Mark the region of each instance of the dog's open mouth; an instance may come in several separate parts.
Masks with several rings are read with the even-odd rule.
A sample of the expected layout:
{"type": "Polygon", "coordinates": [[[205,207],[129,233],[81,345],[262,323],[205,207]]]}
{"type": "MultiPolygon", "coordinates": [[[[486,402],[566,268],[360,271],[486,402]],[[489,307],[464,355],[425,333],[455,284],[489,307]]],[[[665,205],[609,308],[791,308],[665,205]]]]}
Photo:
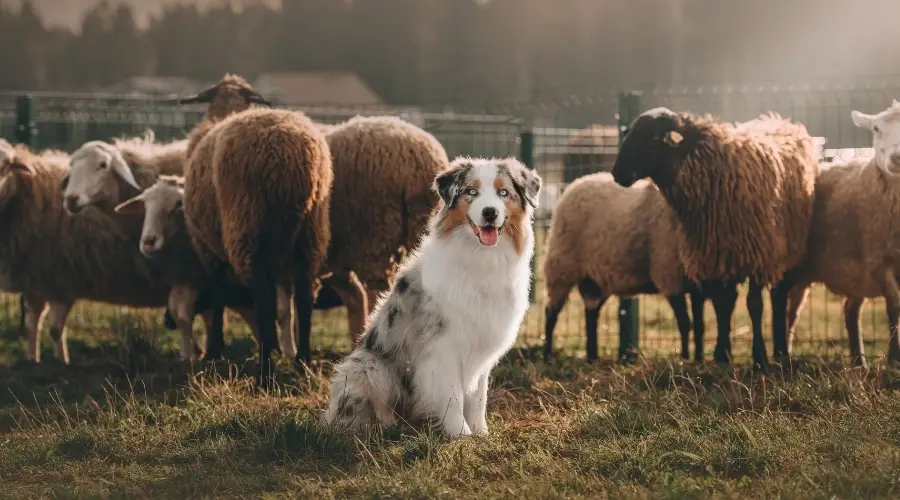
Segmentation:
{"type": "Polygon", "coordinates": [[[492,225],[478,226],[469,220],[472,229],[474,233],[478,238],[481,244],[487,246],[493,246],[497,244],[499,236],[502,230],[502,225],[499,227],[492,225]]]}

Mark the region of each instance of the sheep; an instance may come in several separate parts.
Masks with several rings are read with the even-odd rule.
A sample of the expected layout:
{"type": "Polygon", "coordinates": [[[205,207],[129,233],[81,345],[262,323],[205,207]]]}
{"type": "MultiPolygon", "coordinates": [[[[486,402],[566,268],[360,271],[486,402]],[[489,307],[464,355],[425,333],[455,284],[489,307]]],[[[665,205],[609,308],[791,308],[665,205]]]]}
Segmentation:
{"type": "MultiPolygon", "coordinates": [[[[276,343],[275,332],[277,289],[289,297],[293,287],[295,326],[301,348],[295,356],[295,363],[310,362],[309,342],[312,308],[316,293],[317,275],[325,260],[330,240],[329,208],[333,175],[330,150],[324,135],[307,116],[293,111],[267,108],[268,104],[243,78],[227,73],[219,83],[181,102],[209,102],[204,119],[189,133],[184,200],[185,220],[193,245],[205,267],[213,272],[214,283],[222,283],[228,265],[240,281],[252,286],[260,352],[260,386],[269,387],[272,378],[271,352],[276,343]]],[[[221,314],[222,302],[217,286],[213,287],[214,318],[221,314]]]]}
{"type": "MultiPolygon", "coordinates": [[[[195,314],[209,314],[212,309],[209,300],[209,290],[204,286],[207,277],[189,239],[183,213],[184,177],[161,175],[156,183],[138,195],[117,205],[114,210],[119,213],[142,214],[144,218],[141,236],[141,251],[158,262],[165,263],[163,271],[177,289],[172,292],[179,300],[165,311],[164,326],[171,330],[189,331],[195,314]],[[174,309],[179,312],[173,316],[170,309],[174,309]]],[[[258,340],[253,314],[253,297],[250,289],[235,282],[230,275],[226,295],[226,306],[236,310],[251,328],[254,339],[258,340]]],[[[342,305],[340,299],[332,292],[323,290],[318,294],[314,309],[328,309],[342,305]]],[[[286,319],[281,313],[277,325],[290,341],[292,335],[289,311],[286,319]]],[[[283,338],[281,348],[283,353],[287,350],[283,338]]],[[[289,298],[283,300],[289,304],[289,298]]]]}
{"type": "Polygon", "coordinates": [[[855,126],[872,133],[874,155],[824,164],[815,184],[816,194],[814,216],[808,239],[806,259],[797,268],[792,295],[804,295],[811,283],[822,283],[832,292],[846,297],[844,304],[844,318],[849,340],[853,366],[866,366],[859,321],[860,310],[867,298],[884,297],[889,325],[888,363],[900,363],[900,287],[897,280],[900,275],[900,160],[900,102],[893,100],[891,106],[872,116],[852,109],[851,118],[855,126]]]}
{"type": "Polygon", "coordinates": [[[69,170],[67,154],[60,152],[47,152],[37,155],[21,144],[4,150],[0,175],[0,234],[0,267],[6,270],[11,288],[24,294],[26,303],[27,357],[36,362],[40,361],[39,334],[46,304],[50,302],[51,332],[56,356],[65,363],[69,362],[65,326],[66,317],[77,299],[140,307],[160,307],[166,303],[168,286],[156,279],[143,257],[134,247],[134,238],[110,215],[98,210],[88,210],[78,218],[68,214],[63,205],[61,182],[69,170]]]}
{"type": "Polygon", "coordinates": [[[431,134],[399,118],[389,116],[355,117],[337,125],[319,126],[326,132],[334,173],[331,207],[331,244],[326,267],[333,274],[322,287],[334,289],[347,309],[351,344],[355,347],[358,336],[362,333],[367,315],[373,310],[378,295],[387,290],[401,260],[416,244],[427,226],[429,215],[439,199],[431,187],[434,177],[450,167],[444,147],[431,134]]]}
{"type": "MultiPolygon", "coordinates": [[[[640,181],[628,189],[615,184],[611,173],[599,172],[580,177],[567,186],[556,207],[549,233],[543,271],[547,291],[544,357],[548,362],[552,355],[553,330],[573,286],[577,286],[584,302],[587,339],[587,360],[597,360],[597,316],[609,296],[659,293],[666,297],[673,310],[681,337],[682,358],[689,359],[689,337],[691,325],[685,294],[689,286],[679,261],[676,234],[678,222],[673,212],[655,186],[646,181],[640,181]]],[[[703,362],[703,299],[696,289],[691,296],[695,334],[695,361],[703,362]]]]}
{"type": "Polygon", "coordinates": [[[730,326],[737,295],[736,285],[750,279],[747,303],[753,327],[753,359],[755,368],[765,368],[768,363],[762,333],[762,287],[772,285],[774,356],[779,359],[789,356],[786,329],[787,294],[793,278],[790,270],[803,260],[813,212],[815,179],[819,168],[812,141],[804,126],[771,114],[737,125],[717,121],[713,117],[674,112],[666,108],[656,108],[645,112],[634,121],[623,140],[613,170],[614,181],[627,187],[639,179],[649,177],[658,187],[680,222],[678,233],[679,257],[687,277],[712,299],[719,324],[719,339],[715,353],[716,362],[731,363],[730,326]]]}
{"type": "Polygon", "coordinates": [[[99,205],[112,201],[113,206],[152,185],[160,175],[183,175],[187,144],[187,138],[166,143],[156,143],[152,131],[147,131],[144,136],[129,139],[115,138],[112,144],[102,141],[89,141],[72,153],[70,158],[71,170],[62,182],[66,209],[76,214],[90,204],[99,205]]]}

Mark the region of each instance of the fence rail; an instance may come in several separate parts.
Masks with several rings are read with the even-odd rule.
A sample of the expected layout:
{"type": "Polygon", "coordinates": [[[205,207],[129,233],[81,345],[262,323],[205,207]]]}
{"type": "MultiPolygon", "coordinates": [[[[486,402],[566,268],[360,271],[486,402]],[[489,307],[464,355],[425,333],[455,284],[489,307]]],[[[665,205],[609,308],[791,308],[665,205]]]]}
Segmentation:
{"type": "MultiPolygon", "coordinates": [[[[522,326],[519,343],[523,345],[543,344],[545,283],[542,277],[542,258],[556,200],[570,182],[589,173],[610,169],[617,155],[620,129],[641,110],[657,106],[713,114],[730,121],[742,121],[771,110],[804,123],[817,140],[823,160],[871,154],[871,138],[851,124],[850,109],[876,112],[890,105],[894,97],[900,97],[900,85],[889,84],[879,88],[855,88],[849,85],[776,87],[764,86],[652,89],[626,94],[604,91],[549,103],[517,103],[493,106],[494,114],[465,113],[405,107],[286,106],[301,111],[320,122],[337,123],[356,115],[394,115],[422,127],[441,141],[450,156],[516,156],[538,171],[545,180],[535,224],[536,242],[534,301],[522,326]]],[[[129,96],[42,94],[0,94],[0,135],[11,141],[25,142],[38,149],[51,148],[71,151],[90,140],[136,135],[151,129],[159,141],[181,138],[202,118],[203,107],[178,105],[169,99],[142,99],[129,96]]],[[[639,348],[646,355],[671,355],[678,350],[677,328],[668,304],[661,297],[624,298],[617,307],[608,305],[602,312],[599,329],[601,355],[614,356],[639,348]]],[[[794,346],[796,352],[827,355],[847,353],[842,316],[842,300],[816,285],[797,325],[794,346]]],[[[89,335],[107,334],[130,323],[121,318],[137,318],[152,331],[161,331],[162,315],[159,310],[141,310],[82,302],[70,316],[70,329],[89,335]]],[[[556,326],[556,347],[571,352],[584,352],[584,307],[574,291],[556,326]]],[[[345,311],[316,311],[313,342],[319,349],[346,349],[345,311]]],[[[870,301],[864,323],[867,355],[885,353],[888,329],[882,300],[870,301]]],[[[749,358],[750,324],[745,307],[735,308],[733,342],[738,359],[749,358]]],[[[19,300],[14,294],[0,294],[0,329],[11,330],[20,327],[19,300]]],[[[711,305],[707,305],[707,331],[715,331],[715,319],[711,305]]],[[[240,320],[233,316],[229,324],[247,333],[240,320]]]]}

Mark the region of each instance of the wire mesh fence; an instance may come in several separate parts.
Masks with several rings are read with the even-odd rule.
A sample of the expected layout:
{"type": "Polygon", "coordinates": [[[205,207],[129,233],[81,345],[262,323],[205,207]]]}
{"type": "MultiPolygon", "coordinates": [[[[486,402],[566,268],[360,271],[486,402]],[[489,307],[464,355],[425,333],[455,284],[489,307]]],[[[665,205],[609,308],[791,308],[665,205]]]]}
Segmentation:
{"type": "MultiPolygon", "coordinates": [[[[554,207],[565,187],[579,176],[612,169],[618,149],[619,133],[614,92],[599,91],[553,103],[512,103],[491,105],[492,114],[432,111],[411,107],[290,106],[323,123],[338,123],[357,115],[394,115],[424,128],[443,144],[449,156],[526,156],[545,180],[536,217],[535,299],[521,328],[519,344],[530,346],[543,344],[545,289],[542,262],[554,207]],[[528,134],[527,151],[523,151],[523,134],[528,134]]],[[[862,88],[836,85],[831,87],[795,86],[791,87],[757,86],[644,89],[639,98],[642,110],[662,105],[674,110],[713,114],[727,121],[744,121],[771,110],[804,123],[819,145],[821,159],[827,160],[871,153],[869,133],[856,129],[850,119],[851,108],[874,113],[889,106],[895,96],[900,96],[900,87],[862,88]]],[[[34,131],[32,145],[37,149],[53,148],[71,151],[90,140],[143,134],[149,128],[159,141],[183,138],[202,117],[202,106],[180,106],[166,100],[94,95],[33,94],[32,98],[34,131]]],[[[796,327],[795,352],[829,355],[846,353],[841,299],[816,284],[796,327]]],[[[640,348],[645,355],[676,355],[679,347],[675,318],[663,297],[643,295],[638,300],[640,348]]],[[[78,304],[69,317],[69,329],[77,331],[110,330],[124,323],[122,318],[140,317],[141,324],[158,332],[162,330],[162,310],[146,310],[84,302],[78,304]]],[[[575,354],[585,351],[584,308],[574,289],[556,327],[556,348],[575,354]]],[[[348,349],[347,315],[343,308],[314,312],[313,347],[338,351],[348,349]]],[[[883,354],[886,350],[888,329],[883,300],[873,300],[865,307],[863,324],[867,355],[883,354]]],[[[598,332],[601,356],[613,357],[619,347],[620,312],[614,300],[602,309],[598,332]]],[[[20,136],[21,108],[17,114],[17,95],[0,95],[0,135],[12,141],[20,136]]],[[[735,314],[732,340],[737,359],[749,359],[750,321],[743,303],[744,288],[735,314]]],[[[19,328],[19,297],[4,293],[0,297],[0,328],[7,330],[19,328]]],[[[229,314],[229,332],[250,335],[240,319],[229,314]]],[[[709,303],[706,314],[707,332],[715,331],[715,317],[709,303]]]]}

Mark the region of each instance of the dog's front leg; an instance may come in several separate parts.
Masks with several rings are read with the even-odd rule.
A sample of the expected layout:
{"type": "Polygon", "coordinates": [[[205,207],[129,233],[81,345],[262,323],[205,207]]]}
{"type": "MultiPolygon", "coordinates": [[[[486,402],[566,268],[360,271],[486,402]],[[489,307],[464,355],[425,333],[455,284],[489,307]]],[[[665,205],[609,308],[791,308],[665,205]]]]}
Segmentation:
{"type": "Polygon", "coordinates": [[[472,432],[464,417],[465,397],[459,369],[450,364],[426,361],[423,364],[434,368],[423,372],[417,377],[418,387],[422,395],[421,402],[427,415],[440,423],[442,430],[450,437],[470,436],[472,432]]]}
{"type": "Polygon", "coordinates": [[[464,404],[464,411],[465,419],[474,435],[488,436],[488,429],[486,419],[486,408],[489,372],[485,372],[479,377],[475,387],[472,391],[466,394],[464,404]]]}

